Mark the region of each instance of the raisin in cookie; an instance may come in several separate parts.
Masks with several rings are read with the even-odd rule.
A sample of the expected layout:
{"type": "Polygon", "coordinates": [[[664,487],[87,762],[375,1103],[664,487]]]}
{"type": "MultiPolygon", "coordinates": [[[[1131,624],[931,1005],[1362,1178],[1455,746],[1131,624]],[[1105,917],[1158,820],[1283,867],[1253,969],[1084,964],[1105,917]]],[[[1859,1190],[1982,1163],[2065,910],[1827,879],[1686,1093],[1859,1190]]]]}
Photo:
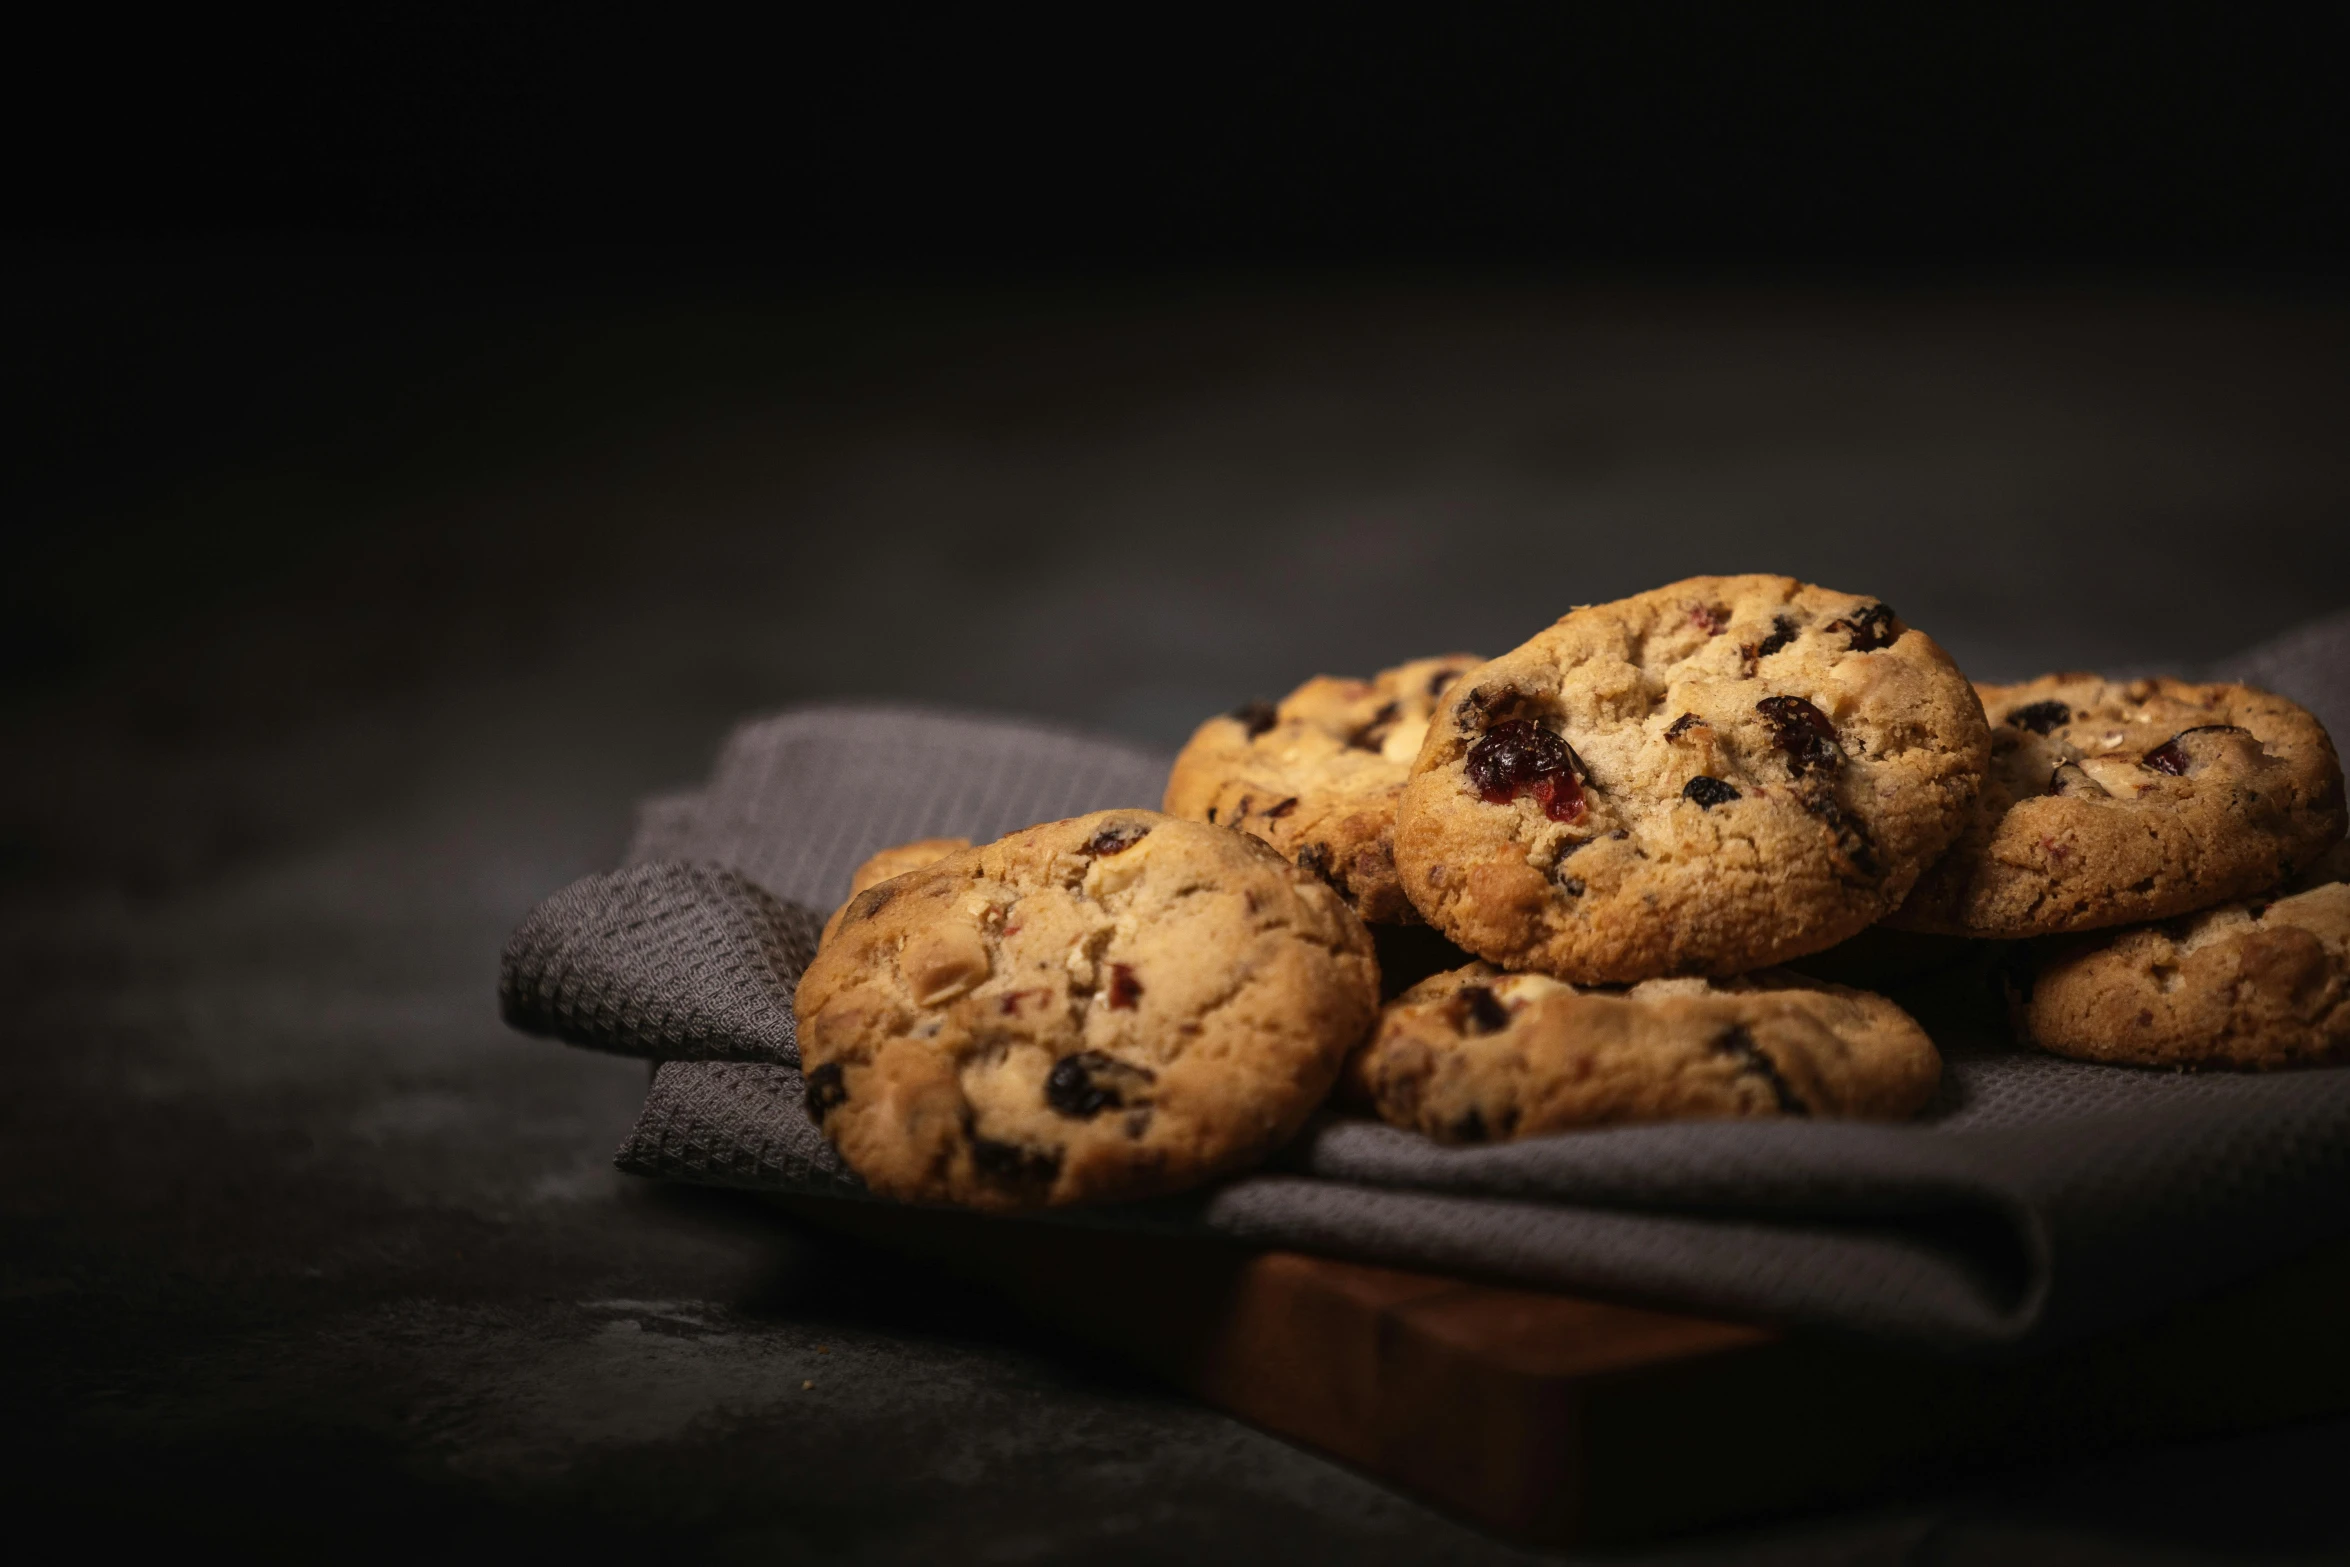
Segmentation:
{"type": "Polygon", "coordinates": [[[936,862],[947,855],[971,847],[968,837],[922,839],[883,848],[862,862],[852,874],[849,900],[836,910],[824,927],[821,940],[828,943],[845,914],[850,902],[872,886],[936,862]]]}
{"type": "Polygon", "coordinates": [[[2053,1052],[2093,1061],[2164,1067],[2212,1067],[2260,1070],[2350,1062],[2350,880],[2350,859],[2336,851],[2328,880],[2272,901],[2235,902],[2172,921],[2056,946],[2015,1008],[2020,1031],[2029,1041],[2053,1052]]]}
{"type": "Polygon", "coordinates": [[[2113,682],[2089,675],[2067,673],[2016,685],[1977,688],[1994,725],[1991,769],[1971,821],[1948,855],[1929,870],[1891,923],[1909,930],[2015,939],[2167,918],[2273,888],[2344,835],[2344,794],[2339,762],[2321,724],[2293,702],[2241,685],[2197,685],[2168,679],[2113,682]]]}
{"type": "Polygon", "coordinates": [[[1257,702],[1203,723],[1177,758],[1162,802],[1168,814],[1237,828],[1268,843],[1288,858],[1327,879],[1371,923],[1418,923],[1418,917],[1396,880],[1392,837],[1396,805],[1439,699],[1454,678],[1480,661],[1473,654],[1414,661],[1363,680],[1316,677],[1276,704],[1257,702]]]}
{"type": "Polygon", "coordinates": [[[1478,962],[1424,982],[1386,1007],[1371,1042],[1348,1063],[1349,1093],[1372,1104],[1383,1119],[1447,1143],[1474,1143],[1622,1122],[1784,1116],[1907,1118],[1929,1101],[1939,1080],[1941,1058],[1927,1035],[1900,1007],[1880,996],[1774,970],[1727,980],[1659,979],[1621,991],[1593,991],[1537,974],[1508,974],[1478,962]]]}
{"type": "Polygon", "coordinates": [[[1699,577],[1613,603],[1577,609],[1513,652],[1462,675],[1432,725],[1399,809],[1395,851],[1403,888],[1425,917],[1468,951],[1513,969],[1534,969],[1584,983],[1629,982],[1672,974],[1734,974],[1833,946],[1891,910],[1964,824],[1988,754],[1988,730],[1973,690],[1939,647],[1878,602],[1773,576],[1699,577]]]}
{"type": "Polygon", "coordinates": [[[799,983],[795,1004],[810,1115],[874,1190],[892,1197],[1004,1209],[1139,1197],[1180,1190],[1251,1162],[1289,1137],[1324,1095],[1377,1012],[1378,973],[1367,929],[1329,887],[1245,834],[1127,809],[1038,826],[877,884],[857,896],[799,983]]]}

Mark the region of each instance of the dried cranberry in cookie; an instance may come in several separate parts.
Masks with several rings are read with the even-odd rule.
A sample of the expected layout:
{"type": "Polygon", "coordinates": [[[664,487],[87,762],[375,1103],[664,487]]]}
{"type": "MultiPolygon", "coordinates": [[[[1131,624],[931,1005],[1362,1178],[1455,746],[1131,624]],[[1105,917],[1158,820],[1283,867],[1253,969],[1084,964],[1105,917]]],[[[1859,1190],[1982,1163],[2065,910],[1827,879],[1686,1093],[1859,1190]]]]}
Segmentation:
{"type": "Polygon", "coordinates": [[[1317,676],[1277,704],[1259,701],[1202,724],[1175,763],[1162,803],[1169,814],[1248,832],[1329,882],[1368,921],[1378,924],[1418,924],[1418,917],[1395,879],[1392,838],[1396,802],[1439,700],[1454,678],[1479,661],[1471,654],[1407,662],[1365,681],[1317,676]]]}
{"type": "Polygon", "coordinates": [[[2085,674],[2062,674],[2018,685],[1977,688],[1994,726],[1987,784],[1959,841],[1924,877],[1891,922],[1905,929],[1975,937],[2022,938],[2162,919],[2268,890],[2316,859],[2345,833],[2343,780],[2334,747],[2312,714],[2283,698],[2240,685],[2200,684],[2164,679],[2116,682],[2085,674]]]}
{"type": "Polygon", "coordinates": [[[1034,827],[989,845],[961,850],[865,890],[838,914],[831,937],[800,979],[795,1004],[810,1116],[869,1185],[886,1196],[999,1209],[1111,1200],[1179,1191],[1250,1163],[1290,1136],[1325,1094],[1377,1011],[1379,974],[1368,930],[1329,886],[1245,834],[1128,809],[1034,827]]]}
{"type": "Polygon", "coordinates": [[[1696,578],[1621,601],[1578,609],[1516,650],[1461,675],[1429,729],[1397,816],[1396,857],[1401,887],[1425,918],[1466,949],[1499,964],[1587,983],[1633,982],[1665,975],[1731,975],[1830,947],[1889,912],[1962,827],[1988,757],[1989,731],[1972,689],[1937,645],[1879,601],[1776,577],[1696,578]]]}

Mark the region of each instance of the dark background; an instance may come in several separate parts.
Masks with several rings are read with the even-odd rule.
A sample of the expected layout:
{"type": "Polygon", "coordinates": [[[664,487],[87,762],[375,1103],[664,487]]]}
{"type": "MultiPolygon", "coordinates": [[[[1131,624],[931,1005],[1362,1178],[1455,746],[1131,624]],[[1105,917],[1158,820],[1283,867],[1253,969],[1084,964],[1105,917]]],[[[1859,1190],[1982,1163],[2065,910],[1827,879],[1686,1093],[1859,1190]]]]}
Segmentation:
{"type": "MultiPolygon", "coordinates": [[[[709,1194],[648,1192],[609,1170],[642,1070],[507,1036],[492,1015],[497,945],[532,901],[617,854],[636,795],[697,777],[732,718],[800,699],[884,696],[1028,712],[1172,746],[1202,714],[1301,679],[1455,647],[1498,652],[1568,607],[1704,570],[1779,569],[1888,598],[1987,679],[2066,664],[2190,668],[2348,603],[2350,348],[2336,32],[2245,16],[1835,13],[1659,6],[1620,18],[1517,13],[1376,32],[1360,17],[1151,16],[1041,24],[899,16],[749,34],[582,17],[39,24],[11,52],[0,600],[0,963],[14,1092],[0,1103],[11,1491],[97,1539],[232,1543],[267,1554],[935,1558],[1515,1560],[1508,1549],[1028,1329],[984,1300],[709,1194]]],[[[1690,1560],[2317,1559],[2346,1545],[2324,1498],[2350,1444],[2340,1424],[2008,1475],[1946,1478],[1875,1508],[1671,1547],[1690,1560]]]]}

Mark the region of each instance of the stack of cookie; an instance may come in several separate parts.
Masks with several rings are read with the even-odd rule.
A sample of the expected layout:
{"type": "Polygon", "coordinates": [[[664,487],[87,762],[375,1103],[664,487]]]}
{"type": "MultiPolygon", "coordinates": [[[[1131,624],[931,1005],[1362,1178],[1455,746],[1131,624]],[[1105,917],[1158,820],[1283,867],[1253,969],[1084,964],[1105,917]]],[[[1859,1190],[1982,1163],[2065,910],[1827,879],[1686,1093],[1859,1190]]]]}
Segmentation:
{"type": "Polygon", "coordinates": [[[1508,655],[1422,659],[1366,680],[1323,679],[1203,724],[1176,762],[1161,813],[1124,810],[1045,825],[977,849],[950,839],[900,847],[868,862],[801,983],[797,1005],[810,1108],[849,1163],[884,1194],[1002,1208],[1151,1195],[1202,1182],[1263,1157],[1337,1087],[1360,1107],[1443,1142],[1482,1142],[1610,1123],[1683,1117],[1909,1116],[1933,1095],[1941,1062],[1927,1033],[1890,999],[1783,968],[1851,941],[1981,939],[2017,943],[2018,1015],[2033,1043],[2093,1059],[2174,1065],[2286,1066],[2350,1056],[2350,886],[2311,871],[2344,836],[2342,775],[2321,726],[2294,704],[2247,688],[2065,677],[1978,691],[1940,648],[1878,601],[1769,576],[1699,578],[1569,615],[1508,655]]]}

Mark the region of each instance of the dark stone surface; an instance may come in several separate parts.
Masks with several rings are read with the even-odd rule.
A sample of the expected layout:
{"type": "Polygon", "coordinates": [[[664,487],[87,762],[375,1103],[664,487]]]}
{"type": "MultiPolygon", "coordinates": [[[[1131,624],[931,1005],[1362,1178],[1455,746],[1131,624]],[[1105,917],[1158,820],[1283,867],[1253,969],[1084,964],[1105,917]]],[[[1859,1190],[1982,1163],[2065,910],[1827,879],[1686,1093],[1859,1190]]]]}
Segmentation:
{"type": "MultiPolygon", "coordinates": [[[[2350,600],[2350,314],[2339,299],[2203,291],[1688,289],[1413,283],[817,294],[409,263],[217,258],[23,271],[12,414],[0,911],[11,1079],[0,1143],[11,1492],[93,1542],[221,1542],[285,1555],[610,1559],[1510,1561],[1522,1554],[1030,1328],[983,1298],[719,1194],[642,1189],[608,1165],[643,1090],[643,1067],[508,1035],[494,1015],[498,944],[532,901],[617,855],[633,797],[696,776],[734,715],[809,697],[890,695],[1025,711],[1154,739],[1302,677],[1455,647],[1499,651],[1566,607],[1699,570],[1781,568],[1883,595],[1985,677],[2066,664],[2198,662],[2350,600]]],[[[2350,1545],[2330,1495],[2350,1446],[2340,1423],[1972,1480],[1853,1512],[1659,1548],[1659,1561],[2318,1560],[2350,1545]]]]}

